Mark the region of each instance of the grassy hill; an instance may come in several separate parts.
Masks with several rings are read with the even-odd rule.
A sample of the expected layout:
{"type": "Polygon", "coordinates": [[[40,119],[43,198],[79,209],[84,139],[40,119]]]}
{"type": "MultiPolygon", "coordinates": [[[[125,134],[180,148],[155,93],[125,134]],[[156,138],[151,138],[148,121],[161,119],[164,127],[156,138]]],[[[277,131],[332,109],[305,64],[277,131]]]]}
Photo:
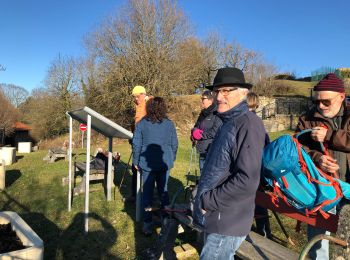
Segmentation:
{"type": "Polygon", "coordinates": [[[285,86],[287,91],[286,91],[285,95],[299,95],[309,97],[310,95],[310,89],[317,83],[315,82],[305,82],[289,80],[275,80],[276,84],[283,86],[285,86]]]}
{"type": "MultiPolygon", "coordinates": [[[[299,95],[309,97],[310,95],[310,89],[311,89],[318,83],[316,82],[306,82],[290,80],[275,80],[276,84],[287,87],[286,88],[286,95],[299,95]]],[[[348,95],[350,95],[350,87],[347,87],[345,88],[347,96],[348,95]]],[[[350,85],[348,84],[350,83],[345,83],[346,86],[350,85]]],[[[345,82],[349,82],[347,79],[345,82]]]]}

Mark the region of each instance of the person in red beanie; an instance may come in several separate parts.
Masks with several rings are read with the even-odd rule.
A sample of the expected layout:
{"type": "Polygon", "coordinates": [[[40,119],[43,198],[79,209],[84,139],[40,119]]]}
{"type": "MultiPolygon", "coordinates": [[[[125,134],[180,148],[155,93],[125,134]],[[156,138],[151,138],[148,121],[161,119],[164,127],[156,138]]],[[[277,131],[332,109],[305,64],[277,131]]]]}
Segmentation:
{"type": "MultiPolygon", "coordinates": [[[[306,136],[300,140],[304,147],[318,167],[324,172],[338,176],[342,181],[350,182],[350,106],[345,103],[345,90],[343,82],[335,73],[328,74],[313,88],[314,92],[313,107],[300,118],[297,127],[297,132],[307,129],[312,129],[310,136],[306,136]],[[326,155],[320,150],[320,146],[318,142],[323,142],[328,149],[328,155],[326,155]]],[[[322,240],[315,244],[310,251],[309,255],[311,259],[329,259],[329,249],[328,240],[322,240]]],[[[315,235],[329,233],[329,232],[323,229],[308,226],[308,239],[311,240],[315,235]]],[[[335,214],[336,209],[332,209],[330,212],[335,214]]]]}

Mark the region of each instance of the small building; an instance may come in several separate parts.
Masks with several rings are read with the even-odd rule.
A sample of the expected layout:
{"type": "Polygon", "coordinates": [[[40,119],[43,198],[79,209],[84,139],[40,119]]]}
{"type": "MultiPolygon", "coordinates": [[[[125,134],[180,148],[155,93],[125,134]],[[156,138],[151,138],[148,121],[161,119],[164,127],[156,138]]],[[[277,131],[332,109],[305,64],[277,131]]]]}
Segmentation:
{"type": "Polygon", "coordinates": [[[14,128],[14,132],[10,135],[5,137],[5,145],[9,145],[13,147],[18,147],[18,143],[21,142],[30,142],[34,143],[35,141],[31,135],[30,134],[31,127],[25,124],[20,122],[16,122],[13,127],[14,128]]]}

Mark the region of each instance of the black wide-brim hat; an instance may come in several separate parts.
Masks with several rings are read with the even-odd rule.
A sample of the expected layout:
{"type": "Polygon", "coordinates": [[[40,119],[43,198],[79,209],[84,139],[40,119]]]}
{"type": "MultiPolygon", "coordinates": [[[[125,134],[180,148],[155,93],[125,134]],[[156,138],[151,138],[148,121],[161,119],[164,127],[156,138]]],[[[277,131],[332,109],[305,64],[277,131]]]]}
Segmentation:
{"type": "Polygon", "coordinates": [[[253,84],[246,83],[245,78],[243,73],[240,69],[231,67],[226,67],[228,68],[221,68],[218,70],[216,75],[214,79],[213,85],[206,86],[207,89],[212,90],[217,87],[223,86],[224,85],[235,86],[239,86],[243,88],[251,89],[252,85],[253,84]]]}

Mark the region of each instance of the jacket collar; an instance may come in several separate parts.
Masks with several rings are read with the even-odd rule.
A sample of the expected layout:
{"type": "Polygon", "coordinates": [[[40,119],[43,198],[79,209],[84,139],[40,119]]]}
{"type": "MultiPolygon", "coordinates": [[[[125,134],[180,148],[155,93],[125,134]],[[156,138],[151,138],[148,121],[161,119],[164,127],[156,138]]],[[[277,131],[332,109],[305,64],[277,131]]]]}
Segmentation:
{"type": "Polygon", "coordinates": [[[222,120],[224,122],[228,121],[235,117],[239,116],[239,115],[247,113],[249,111],[248,106],[246,102],[247,101],[242,101],[234,107],[227,111],[222,113],[217,113],[217,114],[222,120]]]}

